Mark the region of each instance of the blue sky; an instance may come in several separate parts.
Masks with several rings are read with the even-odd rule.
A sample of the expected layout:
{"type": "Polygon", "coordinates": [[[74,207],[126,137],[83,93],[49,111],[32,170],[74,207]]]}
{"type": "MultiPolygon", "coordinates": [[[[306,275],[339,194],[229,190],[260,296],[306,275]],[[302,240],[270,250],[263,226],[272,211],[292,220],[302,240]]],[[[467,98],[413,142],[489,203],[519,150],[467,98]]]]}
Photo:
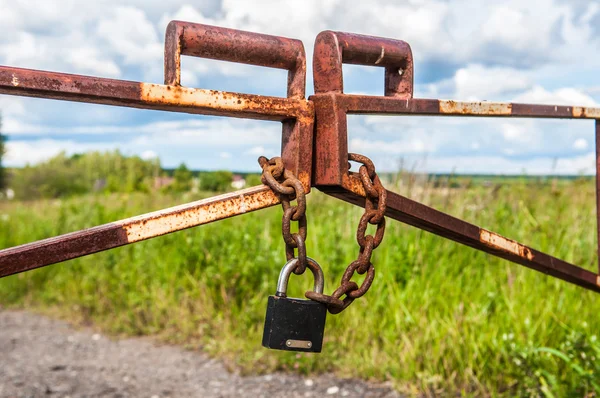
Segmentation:
{"type": "MultiPolygon", "coordinates": [[[[321,30],[331,29],[401,39],[411,44],[415,61],[415,97],[466,100],[481,100],[597,106],[600,98],[600,2],[545,0],[486,2],[475,0],[350,1],[346,0],[261,1],[205,0],[200,2],[147,0],[79,2],[64,0],[0,0],[0,64],[6,65],[131,80],[162,83],[163,34],[168,21],[176,19],[297,38],[304,42],[310,67],[314,38],[321,30]]],[[[4,133],[9,136],[6,164],[16,166],[42,161],[63,150],[69,153],[119,148],[122,152],[147,157],[159,156],[164,167],[173,167],[184,161],[191,168],[257,171],[256,157],[261,154],[274,157],[279,151],[280,127],[279,123],[197,116],[6,96],[0,96],[4,133]]],[[[420,171],[473,173],[590,174],[594,172],[594,145],[593,122],[488,119],[354,116],[349,119],[350,149],[371,156],[380,170],[395,171],[399,166],[420,171]]],[[[283,71],[184,57],[182,64],[182,82],[185,86],[284,96],[286,75],[283,71]]],[[[383,92],[383,72],[380,68],[350,67],[344,69],[346,92],[378,95],[383,92]]],[[[313,92],[310,69],[307,92],[313,92]]]]}

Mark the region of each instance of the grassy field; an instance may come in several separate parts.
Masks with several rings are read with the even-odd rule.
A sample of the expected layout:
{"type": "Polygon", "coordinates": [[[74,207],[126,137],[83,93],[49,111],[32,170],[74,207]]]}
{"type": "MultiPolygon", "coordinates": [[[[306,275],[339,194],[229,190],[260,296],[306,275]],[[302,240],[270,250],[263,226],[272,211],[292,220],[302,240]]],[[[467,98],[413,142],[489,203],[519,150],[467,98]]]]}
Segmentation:
{"type": "MultiPolygon", "coordinates": [[[[331,371],[341,376],[390,381],[409,395],[593,396],[595,390],[600,391],[600,342],[596,339],[600,330],[600,301],[596,294],[396,222],[389,222],[385,239],[373,258],[378,273],[370,291],[342,314],[328,317],[323,354],[315,355],[268,351],[260,346],[267,295],[273,294],[284,256],[280,227],[281,209],[273,208],[0,280],[0,305],[30,308],[98,326],[110,333],[129,335],[155,335],[164,340],[202,349],[247,372],[263,372],[280,369],[305,373],[331,371]]],[[[523,181],[452,189],[431,184],[405,184],[394,189],[408,196],[589,269],[594,269],[596,260],[594,190],[590,179],[541,183],[523,181]]],[[[0,204],[0,247],[8,247],[196,199],[195,197],[140,195],[89,196],[64,200],[0,204]]],[[[327,293],[337,284],[345,267],[357,254],[355,231],[361,210],[314,191],[309,197],[309,255],[320,262],[325,272],[327,293]]],[[[290,294],[299,298],[312,282],[308,275],[291,279],[290,294]]]]}

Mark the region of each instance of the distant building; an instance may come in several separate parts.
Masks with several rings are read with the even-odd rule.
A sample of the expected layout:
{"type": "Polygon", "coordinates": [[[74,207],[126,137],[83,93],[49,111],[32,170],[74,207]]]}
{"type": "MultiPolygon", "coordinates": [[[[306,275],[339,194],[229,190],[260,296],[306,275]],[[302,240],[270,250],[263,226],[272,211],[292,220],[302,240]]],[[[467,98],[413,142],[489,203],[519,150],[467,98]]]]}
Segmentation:
{"type": "Polygon", "coordinates": [[[241,189],[245,187],[246,186],[246,182],[244,178],[240,175],[233,175],[232,178],[231,186],[235,189],[241,189]]]}
{"type": "Polygon", "coordinates": [[[14,199],[15,195],[15,193],[13,189],[8,188],[6,191],[6,196],[8,200],[14,199]]]}
{"type": "Polygon", "coordinates": [[[94,181],[93,190],[94,192],[98,192],[103,190],[106,187],[107,183],[106,179],[104,178],[100,178],[102,179],[97,179],[94,181]]]}
{"type": "Polygon", "coordinates": [[[176,180],[173,177],[165,176],[161,177],[155,177],[154,182],[154,190],[155,188],[157,190],[170,185],[176,180]]]}

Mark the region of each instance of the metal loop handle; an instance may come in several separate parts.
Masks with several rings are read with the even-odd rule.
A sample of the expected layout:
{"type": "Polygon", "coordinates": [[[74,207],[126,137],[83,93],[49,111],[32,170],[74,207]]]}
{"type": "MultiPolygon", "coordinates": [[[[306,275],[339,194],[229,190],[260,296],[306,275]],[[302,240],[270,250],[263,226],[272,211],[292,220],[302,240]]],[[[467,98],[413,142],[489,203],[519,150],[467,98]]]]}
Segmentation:
{"type": "Polygon", "coordinates": [[[180,85],[181,73],[181,55],[187,55],[233,62],[284,69],[288,70],[288,98],[304,98],[305,94],[306,68],[306,60],[303,41],[281,37],[188,22],[176,21],[171,21],[167,27],[165,38],[165,85],[180,85]]]}
{"type": "MultiPolygon", "coordinates": [[[[283,297],[287,297],[287,288],[290,275],[298,265],[299,260],[297,258],[293,258],[284,265],[280,273],[277,286],[276,296],[283,297]]],[[[313,259],[307,256],[307,266],[312,272],[314,279],[313,291],[322,295],[324,288],[324,274],[319,264],[313,259]]]]}
{"type": "Polygon", "coordinates": [[[342,63],[385,67],[385,88],[384,95],[406,99],[413,98],[413,59],[410,46],[405,41],[340,32],[323,31],[316,38],[314,49],[313,64],[315,94],[332,92],[343,93],[342,63]]]}

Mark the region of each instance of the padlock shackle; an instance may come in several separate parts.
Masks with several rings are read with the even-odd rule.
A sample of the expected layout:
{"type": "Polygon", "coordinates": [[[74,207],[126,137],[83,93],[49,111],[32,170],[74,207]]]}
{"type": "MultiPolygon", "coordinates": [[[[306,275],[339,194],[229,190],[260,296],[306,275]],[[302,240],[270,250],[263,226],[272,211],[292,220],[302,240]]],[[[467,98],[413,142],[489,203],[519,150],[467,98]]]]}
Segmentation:
{"type": "MultiPolygon", "coordinates": [[[[298,258],[292,258],[283,267],[280,273],[277,286],[276,296],[281,297],[287,297],[287,289],[289,278],[293,271],[297,266],[298,258]]],[[[319,264],[313,259],[307,256],[307,266],[312,272],[314,279],[314,283],[313,290],[317,293],[323,294],[324,288],[324,274],[319,264]]]]}

